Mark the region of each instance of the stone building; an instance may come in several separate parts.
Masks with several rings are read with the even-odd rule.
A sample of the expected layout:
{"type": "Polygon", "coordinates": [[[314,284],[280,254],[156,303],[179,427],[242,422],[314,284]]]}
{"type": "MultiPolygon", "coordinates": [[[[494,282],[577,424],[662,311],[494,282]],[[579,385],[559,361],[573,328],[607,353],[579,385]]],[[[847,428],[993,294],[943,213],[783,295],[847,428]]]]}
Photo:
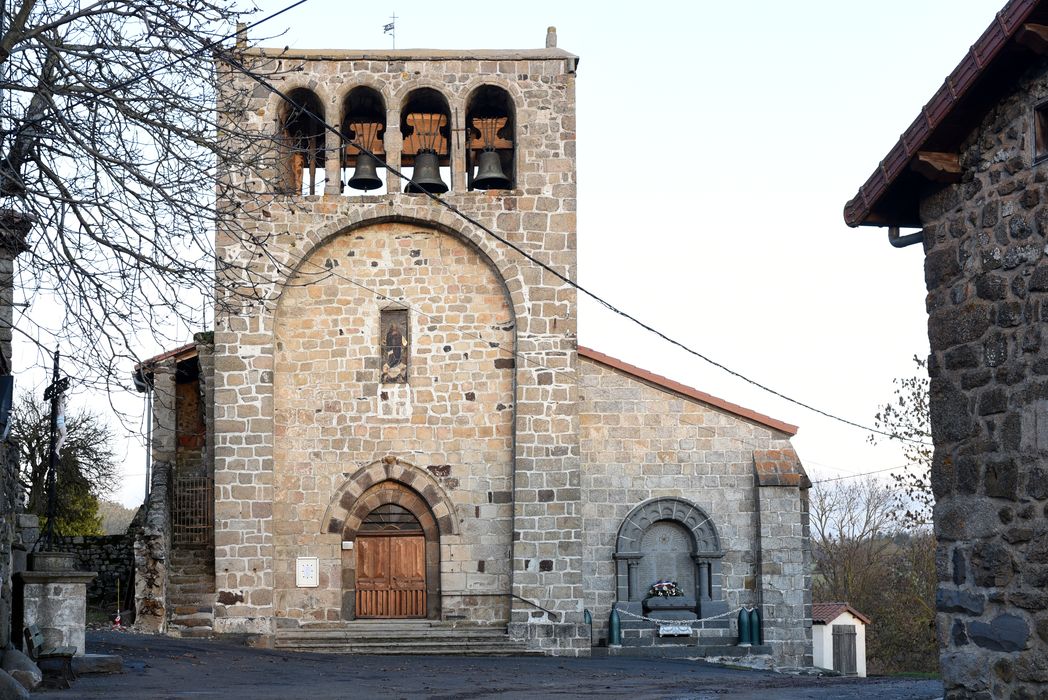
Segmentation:
{"type": "Polygon", "coordinates": [[[216,235],[223,268],[214,334],[143,364],[141,374],[154,393],[152,524],[139,546],[139,624],[183,634],[260,634],[279,646],[363,650],[377,638],[385,649],[533,650],[557,654],[588,654],[592,640],[604,639],[611,607],[622,610],[625,644],[654,644],[655,626],[636,617],[650,614],[647,591],[656,579],[675,579],[685,592],[675,616],[713,618],[687,641],[712,648],[734,643],[731,617],[743,604],[761,607],[765,647],[785,662],[811,659],[806,477],[789,440],[797,429],[577,345],[576,273],[575,56],[558,48],[551,28],[544,50],[242,52],[247,67],[267,77],[291,102],[230,69],[220,117],[243,125],[272,145],[253,173],[225,173],[225,192],[267,192],[259,215],[216,235]]]}
{"type": "Polygon", "coordinates": [[[1043,326],[1048,317],[1048,159],[1048,1],[1012,0],[996,16],[843,212],[848,225],[888,226],[895,244],[923,241],[929,322],[932,432],[935,446],[931,480],[936,500],[938,634],[947,697],[1042,697],[1048,680],[1048,456],[1048,353],[1043,326]],[[899,227],[921,228],[920,233],[899,237],[899,227]]]}

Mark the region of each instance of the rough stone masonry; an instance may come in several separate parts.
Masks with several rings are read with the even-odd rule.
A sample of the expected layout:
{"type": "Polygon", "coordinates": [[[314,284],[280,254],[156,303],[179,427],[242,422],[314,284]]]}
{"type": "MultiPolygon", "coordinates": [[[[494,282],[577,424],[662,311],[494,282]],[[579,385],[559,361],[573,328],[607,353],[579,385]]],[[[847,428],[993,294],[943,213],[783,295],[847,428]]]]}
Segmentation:
{"type": "Polygon", "coordinates": [[[937,608],[942,671],[947,698],[1043,698],[1048,683],[1048,350],[1044,330],[1048,315],[1048,73],[1045,41],[1048,4],[1037,0],[1012,0],[1001,10],[844,212],[849,225],[923,226],[928,319],[931,426],[935,447],[932,469],[938,573],[937,608]]]}
{"type": "MultiPolygon", "coordinates": [[[[445,496],[434,507],[462,513],[440,537],[441,584],[450,594],[507,592],[547,604],[562,622],[538,624],[527,607],[512,604],[512,620],[536,645],[576,650],[589,638],[582,624],[582,519],[580,497],[574,289],[421,195],[405,193],[391,174],[388,196],[341,196],[338,177],[328,178],[324,195],[272,197],[251,233],[266,246],[262,257],[244,236],[218,233],[220,257],[258,274],[262,304],[249,312],[217,315],[215,334],[215,442],[217,631],[268,632],[276,615],[341,617],[341,587],[295,588],[295,558],[307,553],[319,556],[323,584],[343,569],[342,532],[330,532],[324,515],[369,467],[403,479],[412,473],[416,488],[445,496]],[[406,385],[380,385],[377,358],[379,311],[410,305],[416,381],[406,385]],[[433,468],[447,463],[459,487],[447,494],[433,468]],[[553,499],[539,499],[540,488],[552,488],[553,499]],[[539,567],[539,561],[554,558],[555,567],[539,567]],[[318,280],[325,268],[339,273],[318,280]],[[478,572],[478,560],[494,563],[478,572]]],[[[366,85],[377,92],[385,106],[385,160],[400,168],[401,108],[417,90],[435,91],[445,100],[452,134],[463,133],[469,95],[482,83],[506,91],[515,109],[516,190],[490,194],[466,191],[464,140],[451,138],[451,202],[569,278],[575,278],[575,57],[558,48],[529,51],[431,52],[323,52],[290,56],[248,51],[249,67],[266,74],[284,93],[300,87],[315,95],[327,121],[337,125],[350,88],[366,85]]],[[[284,104],[246,76],[230,71],[222,112],[265,135],[280,132],[284,104]]],[[[230,173],[261,191],[278,191],[283,171],[275,167],[252,173],[230,173]]],[[[326,130],[326,172],[339,172],[339,137],[326,130]]],[[[508,594],[480,606],[511,606],[508,594]]]]}
{"type": "Polygon", "coordinates": [[[1009,688],[1035,688],[1048,681],[1048,599],[1044,590],[1048,582],[1048,468],[1048,361],[1042,324],[1048,319],[1048,261],[1045,250],[1048,219],[1044,167],[1032,167],[1033,105],[1048,98],[1048,63],[1042,61],[996,106],[963,145],[960,157],[965,179],[923,202],[929,322],[932,426],[936,447],[933,470],[940,581],[938,596],[943,669],[948,685],[962,692],[984,690],[1003,698],[1009,688]]]}

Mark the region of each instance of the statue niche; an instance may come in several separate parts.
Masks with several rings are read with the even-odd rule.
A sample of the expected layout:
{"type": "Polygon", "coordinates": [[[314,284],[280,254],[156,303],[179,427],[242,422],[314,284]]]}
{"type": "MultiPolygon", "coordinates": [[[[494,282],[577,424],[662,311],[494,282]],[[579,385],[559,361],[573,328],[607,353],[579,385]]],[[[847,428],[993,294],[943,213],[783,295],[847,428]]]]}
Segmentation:
{"type": "Polygon", "coordinates": [[[680,498],[660,498],[641,504],[625,518],[619,530],[616,547],[617,608],[665,620],[686,620],[717,615],[727,611],[727,603],[722,600],[720,559],[723,555],[716,529],[708,515],[696,505],[680,498]],[[667,597],[649,596],[651,585],[660,580],[674,581],[681,595],[667,597]]]}

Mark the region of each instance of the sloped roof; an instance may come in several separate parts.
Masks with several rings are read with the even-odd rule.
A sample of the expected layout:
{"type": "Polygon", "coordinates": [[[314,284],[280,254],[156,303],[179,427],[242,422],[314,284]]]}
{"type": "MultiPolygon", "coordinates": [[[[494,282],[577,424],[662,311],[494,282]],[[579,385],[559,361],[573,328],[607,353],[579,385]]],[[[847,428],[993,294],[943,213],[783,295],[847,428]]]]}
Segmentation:
{"type": "Polygon", "coordinates": [[[197,356],[199,352],[198,343],[195,341],[144,360],[134,366],[132,373],[132,380],[137,391],[144,392],[151,386],[152,378],[158,366],[170,360],[177,368],[176,381],[182,382],[197,376],[197,371],[195,367],[195,363],[191,366],[180,364],[197,356]]]}
{"type": "Polygon", "coordinates": [[[179,362],[196,356],[198,352],[197,344],[195,341],[179,347],[162,353],[150,358],[146,359],[135,365],[135,371],[139,370],[143,368],[148,368],[172,358],[179,362]]]}
{"type": "Polygon", "coordinates": [[[578,355],[629,375],[644,382],[697,401],[702,402],[719,409],[792,436],[798,432],[798,427],[724,400],[657,374],[648,371],[587,347],[578,345],[578,355]]]}
{"type": "Polygon", "coordinates": [[[1019,34],[1025,42],[1032,33],[1023,28],[1029,25],[1048,25],[1048,0],[1011,0],[1001,10],[913,121],[853,198],[844,207],[844,222],[853,227],[862,225],[920,227],[918,207],[921,196],[934,190],[936,185],[915,171],[912,166],[919,152],[956,154],[964,140],[1013,84],[1015,77],[1039,55],[1016,38],[1019,34]]]}
{"type": "Polygon", "coordinates": [[[829,603],[814,603],[812,607],[812,618],[813,624],[830,624],[842,614],[848,612],[860,620],[865,624],[870,624],[871,620],[866,616],[855,609],[845,602],[831,602],[829,603]]]}

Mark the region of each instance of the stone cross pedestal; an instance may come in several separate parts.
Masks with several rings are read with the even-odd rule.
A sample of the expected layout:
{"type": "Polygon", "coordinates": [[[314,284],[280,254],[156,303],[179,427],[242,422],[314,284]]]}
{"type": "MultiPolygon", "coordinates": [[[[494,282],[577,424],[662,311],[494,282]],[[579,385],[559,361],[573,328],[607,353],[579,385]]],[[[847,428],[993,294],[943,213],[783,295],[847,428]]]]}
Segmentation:
{"type": "Polygon", "coordinates": [[[30,570],[19,573],[16,577],[21,594],[21,610],[20,631],[30,624],[36,624],[43,634],[46,646],[74,646],[78,655],[85,654],[86,600],[87,584],[96,576],[95,572],[75,571],[75,554],[59,552],[38,552],[30,556],[30,570]]]}

